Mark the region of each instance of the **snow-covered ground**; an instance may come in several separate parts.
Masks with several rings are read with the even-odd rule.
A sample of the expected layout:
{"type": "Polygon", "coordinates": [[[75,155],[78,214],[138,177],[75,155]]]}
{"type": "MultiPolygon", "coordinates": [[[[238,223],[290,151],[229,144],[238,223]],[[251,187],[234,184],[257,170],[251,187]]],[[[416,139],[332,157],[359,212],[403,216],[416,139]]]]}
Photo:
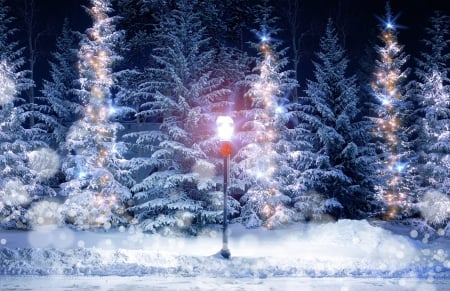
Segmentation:
{"type": "Polygon", "coordinates": [[[279,230],[246,229],[239,225],[231,225],[230,240],[231,260],[225,260],[216,254],[221,247],[221,234],[219,229],[207,231],[197,237],[168,237],[139,233],[132,229],[106,232],[75,231],[59,228],[49,227],[29,232],[21,231],[0,231],[0,290],[40,290],[49,284],[56,290],[214,290],[220,287],[224,290],[420,290],[450,290],[450,239],[442,237],[432,240],[424,240],[408,227],[379,222],[341,220],[335,223],[317,224],[296,224],[279,230]]]}

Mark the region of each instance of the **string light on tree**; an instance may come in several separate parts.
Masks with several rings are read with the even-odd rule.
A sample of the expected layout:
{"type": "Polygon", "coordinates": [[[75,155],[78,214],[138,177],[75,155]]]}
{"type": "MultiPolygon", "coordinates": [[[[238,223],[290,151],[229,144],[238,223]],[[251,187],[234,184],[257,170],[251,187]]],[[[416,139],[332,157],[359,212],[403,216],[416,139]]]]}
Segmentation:
{"type": "Polygon", "coordinates": [[[112,122],[110,117],[117,112],[112,106],[110,89],[113,83],[111,67],[113,63],[118,57],[113,50],[114,45],[118,38],[119,34],[115,29],[113,22],[114,18],[108,16],[112,11],[110,0],[90,0],[91,6],[87,11],[93,19],[93,26],[87,30],[86,37],[82,40],[79,52],[79,69],[81,90],[79,95],[84,108],[84,113],[82,117],[71,129],[68,139],[68,144],[75,153],[69,166],[74,169],[66,171],[73,180],[69,181],[67,186],[69,198],[65,204],[68,220],[82,228],[97,226],[110,227],[114,220],[120,220],[120,216],[123,211],[121,204],[129,195],[129,191],[117,181],[114,173],[117,169],[115,162],[118,157],[116,141],[116,133],[119,126],[112,122]]]}
{"type": "Polygon", "coordinates": [[[401,110],[404,103],[404,98],[401,92],[401,83],[405,78],[405,72],[401,70],[407,59],[402,52],[404,48],[397,43],[397,29],[399,26],[394,22],[398,17],[398,15],[393,18],[389,4],[386,4],[386,18],[380,19],[382,23],[382,30],[380,36],[382,46],[377,47],[378,54],[380,59],[377,63],[374,75],[376,80],[371,84],[374,94],[380,102],[380,106],[378,112],[378,127],[376,131],[377,135],[385,142],[386,146],[384,150],[385,174],[387,181],[387,187],[383,191],[384,199],[387,205],[386,218],[391,219],[397,215],[404,202],[404,196],[402,193],[402,174],[407,166],[407,164],[404,160],[405,150],[403,145],[404,137],[404,129],[402,125],[401,110]]]}
{"type": "Polygon", "coordinates": [[[289,63],[286,57],[286,49],[279,49],[282,43],[275,38],[278,31],[276,27],[277,18],[273,16],[273,8],[269,4],[269,0],[263,0],[261,4],[255,6],[256,17],[255,22],[258,28],[253,30],[258,41],[251,44],[258,53],[258,57],[255,61],[256,65],[253,69],[253,73],[245,77],[248,90],[245,97],[251,102],[251,106],[237,113],[243,117],[238,134],[243,145],[236,154],[234,165],[237,189],[243,192],[241,202],[243,206],[241,211],[242,221],[245,226],[250,227],[265,226],[269,228],[275,227],[284,223],[286,217],[294,217],[287,204],[292,202],[284,183],[286,181],[285,177],[291,169],[286,158],[280,152],[290,151],[292,144],[284,138],[288,135],[286,112],[280,104],[287,102],[288,96],[291,91],[297,84],[296,80],[291,77],[293,72],[284,68],[289,63]]]}
{"type": "Polygon", "coordinates": [[[273,50],[272,43],[273,39],[267,31],[268,30],[263,28],[264,33],[259,35],[259,42],[256,46],[260,53],[261,59],[256,69],[258,74],[253,75],[249,96],[251,98],[253,107],[253,119],[251,122],[254,129],[254,140],[247,148],[248,161],[245,167],[248,175],[252,177],[255,185],[248,190],[245,197],[248,197],[248,212],[256,215],[255,221],[261,222],[249,222],[250,227],[261,223],[270,229],[279,223],[278,218],[283,211],[283,196],[278,190],[278,184],[274,175],[277,169],[277,164],[278,154],[274,147],[279,138],[277,128],[279,118],[284,111],[282,107],[278,105],[278,100],[281,93],[280,84],[280,76],[278,60],[273,50]]]}

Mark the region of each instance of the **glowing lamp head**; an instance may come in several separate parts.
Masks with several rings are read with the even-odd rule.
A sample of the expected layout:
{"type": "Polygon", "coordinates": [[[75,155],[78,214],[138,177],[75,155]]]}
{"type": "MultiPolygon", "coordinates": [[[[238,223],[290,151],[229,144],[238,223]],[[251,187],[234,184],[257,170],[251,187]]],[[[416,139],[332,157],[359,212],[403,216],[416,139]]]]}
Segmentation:
{"type": "Polygon", "coordinates": [[[217,134],[220,140],[223,141],[231,141],[232,136],[234,131],[234,123],[232,118],[228,116],[219,116],[216,121],[217,129],[217,134]]]}

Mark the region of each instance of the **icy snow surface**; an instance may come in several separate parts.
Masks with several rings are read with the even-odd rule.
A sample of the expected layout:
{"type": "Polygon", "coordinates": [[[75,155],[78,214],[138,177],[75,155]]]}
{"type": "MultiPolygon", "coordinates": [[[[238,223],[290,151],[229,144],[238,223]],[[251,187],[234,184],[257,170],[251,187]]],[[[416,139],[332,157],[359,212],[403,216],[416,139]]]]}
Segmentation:
{"type": "MultiPolygon", "coordinates": [[[[441,237],[426,244],[407,227],[391,225],[377,226],[365,221],[342,220],[335,223],[319,224],[296,224],[280,230],[246,229],[239,225],[232,225],[229,241],[232,258],[226,261],[216,254],[221,247],[221,230],[210,230],[197,237],[168,237],[140,233],[130,230],[102,232],[77,232],[67,229],[48,227],[29,232],[21,231],[0,231],[0,290],[14,290],[23,275],[50,275],[55,282],[69,284],[64,278],[71,276],[87,278],[76,284],[87,284],[83,290],[95,289],[95,275],[112,282],[123,276],[149,277],[154,287],[160,282],[172,282],[171,289],[183,283],[202,289],[215,290],[214,286],[228,286],[233,290],[245,290],[264,286],[265,291],[284,282],[290,286],[308,281],[307,287],[325,286],[329,280],[316,280],[321,278],[348,279],[337,290],[374,290],[363,286],[383,286],[383,290],[395,290],[399,286],[406,290],[450,290],[450,244],[448,239],[441,237]],[[249,288],[236,289],[242,282],[247,282],[249,288]],[[194,285],[201,279],[203,286],[194,285]]],[[[134,290],[145,290],[146,279],[133,280],[134,290]]],[[[37,286],[46,282],[39,276],[26,277],[37,286]]],[[[121,290],[117,289],[96,289],[101,290],[121,290]]]]}

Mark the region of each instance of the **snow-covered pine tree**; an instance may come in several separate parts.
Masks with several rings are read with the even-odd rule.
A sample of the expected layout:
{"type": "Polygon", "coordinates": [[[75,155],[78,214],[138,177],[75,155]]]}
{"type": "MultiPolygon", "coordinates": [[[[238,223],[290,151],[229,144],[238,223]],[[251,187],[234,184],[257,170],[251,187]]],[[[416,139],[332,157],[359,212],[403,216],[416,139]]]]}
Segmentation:
{"type": "MultiPolygon", "coordinates": [[[[372,129],[365,144],[366,150],[370,152],[370,155],[376,155],[376,158],[372,162],[372,167],[371,171],[380,172],[384,167],[378,150],[382,142],[382,138],[372,132],[377,125],[374,118],[378,118],[379,100],[374,96],[372,88],[373,75],[375,64],[378,54],[374,49],[375,45],[375,41],[370,40],[365,47],[358,62],[359,65],[356,73],[359,90],[358,96],[359,101],[357,106],[359,110],[357,119],[362,123],[366,123],[368,130],[372,129]]],[[[371,201],[367,201],[372,209],[371,213],[366,214],[371,217],[379,217],[380,214],[384,206],[384,201],[377,196],[371,201]]],[[[372,177],[372,185],[381,185],[385,182],[384,178],[377,176],[372,177]]]]}
{"type": "MultiPolygon", "coordinates": [[[[138,89],[145,102],[140,109],[139,117],[158,119],[160,123],[157,128],[135,133],[137,144],[147,147],[147,157],[137,160],[134,168],[147,170],[148,175],[132,188],[136,205],[131,208],[139,225],[142,230],[152,232],[174,232],[181,231],[194,232],[205,224],[222,222],[222,192],[216,190],[216,166],[213,160],[220,161],[217,151],[219,142],[215,136],[215,120],[219,111],[230,108],[227,99],[228,90],[222,87],[224,81],[216,67],[221,62],[217,60],[217,52],[209,46],[210,39],[205,33],[205,28],[201,21],[197,1],[180,0],[175,2],[175,8],[158,16],[159,22],[155,27],[154,41],[157,45],[152,55],[157,65],[148,69],[152,78],[143,81],[138,89]]],[[[239,204],[230,198],[231,215],[239,204]]]]}
{"type": "Polygon", "coordinates": [[[11,42],[10,37],[17,31],[10,27],[12,20],[8,15],[8,6],[1,0],[0,5],[0,227],[13,228],[32,228],[35,221],[30,221],[26,214],[30,206],[43,197],[54,196],[54,191],[49,187],[42,185],[41,181],[54,174],[52,170],[56,171],[59,165],[55,163],[49,168],[45,156],[41,154],[49,149],[45,143],[33,139],[43,132],[35,128],[28,129],[24,127],[28,113],[25,109],[26,105],[25,100],[19,96],[34,84],[28,77],[28,72],[22,69],[24,64],[23,48],[19,48],[17,42],[11,42]]]}
{"type": "Polygon", "coordinates": [[[232,186],[244,194],[241,199],[243,206],[241,214],[241,221],[248,227],[255,227],[263,225],[269,228],[275,227],[292,220],[294,212],[290,209],[291,198],[284,191],[284,187],[293,182],[291,178],[295,171],[288,162],[289,155],[292,148],[288,140],[288,130],[287,125],[290,115],[283,106],[287,102],[289,94],[298,83],[291,77],[293,72],[286,69],[287,59],[285,55],[287,49],[279,49],[281,43],[275,39],[277,32],[275,26],[276,18],[272,16],[272,7],[268,5],[268,0],[257,6],[255,23],[259,26],[254,32],[259,38],[259,42],[251,45],[258,50],[253,72],[247,76],[245,82],[249,90],[245,97],[249,100],[250,106],[236,113],[241,124],[237,137],[242,145],[233,160],[235,165],[233,171],[236,178],[232,186]]]}
{"type": "MultiPolygon", "coordinates": [[[[450,81],[449,77],[450,67],[450,17],[436,12],[430,20],[430,25],[426,28],[427,38],[423,40],[425,48],[417,62],[418,66],[415,72],[418,79],[416,84],[421,103],[421,109],[423,118],[421,123],[422,127],[419,138],[420,155],[416,162],[420,180],[418,184],[418,196],[416,202],[423,203],[435,203],[431,201],[422,201],[426,192],[437,192],[444,196],[450,197],[450,81]]],[[[448,210],[442,209],[447,214],[430,217],[426,217],[429,223],[433,225],[441,225],[449,219],[448,210]]]]}
{"type": "MultiPolygon", "coordinates": [[[[152,16],[152,12],[160,9],[161,1],[154,1],[143,2],[139,0],[119,0],[117,4],[117,11],[120,17],[118,25],[125,33],[122,44],[119,48],[120,54],[124,58],[116,64],[117,70],[114,74],[117,79],[115,86],[117,103],[124,106],[128,106],[131,110],[128,114],[127,119],[128,121],[137,123],[138,130],[142,130],[141,126],[142,122],[146,122],[145,117],[139,115],[140,105],[150,100],[150,94],[137,89],[141,83],[153,78],[146,68],[154,66],[154,61],[149,55],[154,45],[151,33],[154,23],[151,21],[156,21],[152,16]]],[[[133,139],[129,145],[132,151],[139,152],[134,143],[133,139]]]]}
{"type": "Polygon", "coordinates": [[[371,123],[364,122],[359,115],[359,108],[358,89],[355,75],[348,76],[348,59],[335,31],[330,18],[326,27],[325,35],[320,39],[320,48],[314,66],[315,79],[307,82],[306,96],[300,98],[299,127],[304,130],[302,137],[302,147],[298,160],[299,169],[301,173],[300,182],[304,191],[296,202],[296,207],[305,212],[305,219],[320,219],[321,213],[331,215],[335,218],[346,217],[354,218],[364,216],[371,209],[367,202],[374,198],[374,184],[373,186],[375,153],[368,145],[371,129],[371,123]]]}
{"type": "Polygon", "coordinates": [[[407,91],[404,83],[409,70],[403,68],[409,57],[403,51],[403,47],[397,42],[397,26],[395,22],[396,18],[392,14],[389,3],[386,3],[386,16],[381,21],[380,28],[381,32],[379,36],[381,44],[375,48],[378,53],[378,57],[374,69],[374,80],[372,84],[372,91],[374,96],[378,101],[378,116],[371,119],[376,123],[375,133],[379,140],[380,159],[383,164],[379,176],[383,178],[383,183],[377,186],[379,199],[385,202],[384,217],[388,220],[402,215],[402,211],[407,208],[407,193],[411,190],[408,186],[408,179],[404,176],[408,175],[408,161],[410,157],[407,129],[406,118],[410,111],[407,100],[407,91]]]}
{"type": "Polygon", "coordinates": [[[93,19],[93,26],[87,30],[81,41],[81,46],[79,52],[79,80],[81,89],[76,91],[84,108],[82,118],[72,125],[66,139],[67,147],[70,152],[62,167],[67,182],[61,185],[61,194],[68,197],[62,207],[61,215],[65,222],[81,229],[96,227],[108,228],[126,222],[125,204],[131,195],[126,185],[127,172],[122,170],[122,161],[121,155],[125,150],[122,143],[116,141],[116,133],[120,127],[119,123],[113,121],[114,113],[111,90],[114,81],[112,77],[112,64],[120,58],[113,50],[123,33],[115,30],[116,17],[109,16],[113,11],[109,0],[90,0],[91,7],[85,9],[93,19]]]}
{"type": "Polygon", "coordinates": [[[69,21],[65,19],[61,33],[56,42],[56,51],[52,53],[52,60],[49,62],[50,66],[50,80],[43,80],[42,97],[35,98],[45,105],[43,113],[49,116],[44,120],[49,127],[50,140],[50,144],[56,148],[61,153],[65,155],[67,151],[64,146],[68,129],[82,114],[83,108],[75,92],[78,75],[77,62],[78,64],[78,51],[79,35],[70,29],[69,21]]]}

